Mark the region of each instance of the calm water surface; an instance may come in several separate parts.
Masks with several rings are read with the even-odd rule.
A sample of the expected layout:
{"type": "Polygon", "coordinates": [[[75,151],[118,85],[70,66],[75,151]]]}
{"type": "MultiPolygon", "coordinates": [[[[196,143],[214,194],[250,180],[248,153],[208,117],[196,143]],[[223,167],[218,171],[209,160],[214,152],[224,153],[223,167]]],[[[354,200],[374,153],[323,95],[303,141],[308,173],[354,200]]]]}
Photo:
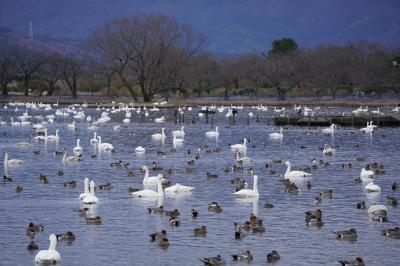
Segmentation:
{"type": "MultiPolygon", "coordinates": [[[[13,127],[8,124],[0,127],[0,148],[9,152],[9,157],[26,160],[24,165],[8,169],[13,182],[0,184],[0,265],[32,265],[35,254],[27,251],[26,247],[31,240],[25,233],[25,227],[31,222],[45,224],[45,230],[34,237],[40,249],[48,249],[48,234],[72,231],[78,238],[70,244],[59,242],[57,248],[61,255],[63,265],[202,265],[198,258],[221,254],[230,266],[240,264],[231,261],[230,254],[243,252],[248,249],[254,254],[253,265],[266,265],[266,253],[276,249],[282,257],[277,265],[339,265],[336,260],[363,257],[368,265],[399,265],[400,253],[400,241],[381,236],[381,230],[400,225],[400,209],[388,206],[389,221],[385,223],[373,222],[368,218],[367,211],[355,209],[355,204],[360,201],[385,204],[386,195],[392,195],[391,186],[393,181],[400,182],[400,130],[396,128],[380,128],[371,136],[362,134],[356,128],[339,128],[332,137],[319,133],[321,128],[290,127],[285,129],[282,143],[268,139],[268,134],[279,130],[269,123],[270,113],[246,109],[240,111],[236,123],[230,128],[225,127],[229,122],[224,113],[217,113],[212,124],[197,116],[198,109],[185,110],[185,143],[173,153],[171,131],[180,129],[180,124],[175,124],[172,110],[162,110],[145,118],[133,112],[131,124],[122,124],[123,114],[111,114],[112,122],[96,129],[104,142],[113,143],[117,153],[102,153],[92,159],[93,147],[89,142],[94,132],[87,129],[86,122],[77,123],[77,131],[71,131],[66,126],[74,119],[57,117],[54,124],[48,124],[49,134],[54,134],[55,129],[60,129],[60,142],[33,142],[33,148],[16,148],[15,143],[29,141],[35,133],[31,126],[13,127]],[[150,166],[154,160],[166,170],[172,168],[171,182],[196,187],[191,195],[176,197],[166,196],[163,201],[132,198],[126,190],[129,186],[142,188],[143,175],[138,170],[143,165],[150,166]],[[229,181],[235,177],[245,178],[252,187],[253,179],[249,173],[224,173],[224,167],[233,167],[234,159],[228,145],[241,142],[244,137],[250,138],[247,154],[254,161],[244,168],[252,167],[259,176],[258,186],[261,197],[257,200],[238,200],[232,195],[236,187],[229,181]],[[331,165],[313,170],[311,180],[313,187],[309,191],[303,182],[299,195],[286,194],[280,180],[286,169],[285,165],[273,164],[276,175],[269,175],[264,164],[275,159],[290,160],[295,169],[309,165],[311,158],[327,160],[331,165]],[[92,210],[92,214],[102,216],[103,225],[90,225],[72,209],[83,207],[78,197],[83,190],[83,180],[86,176],[98,184],[112,183],[113,189],[106,191],[97,190],[96,194],[100,201],[92,210]],[[386,173],[376,177],[376,183],[383,189],[379,195],[367,195],[363,189],[364,185],[354,182],[365,163],[379,162],[384,164],[386,173]],[[244,222],[252,212],[262,218],[267,232],[261,235],[249,234],[239,241],[234,239],[234,222],[244,222]],[[324,226],[320,228],[305,226],[304,211],[317,209],[312,200],[322,190],[333,189],[334,199],[324,199],[319,207],[323,210],[324,226]],[[81,139],[84,161],[63,165],[62,158],[53,154],[55,150],[67,148],[71,156],[77,138],[81,139]],[[167,216],[148,214],[146,208],[155,207],[162,203],[167,210],[180,209],[181,226],[174,228],[169,225],[167,216]],[[148,234],[166,229],[170,245],[166,251],[149,241],[148,234]],[[355,243],[336,240],[332,231],[356,228],[359,236],[355,243]],[[325,158],[319,148],[326,143],[337,146],[337,154],[325,158]],[[204,133],[217,125],[221,128],[219,141],[205,138],[204,133]],[[225,210],[219,214],[207,211],[207,204],[216,200],[225,210]],[[150,139],[161,127],[165,127],[167,136],[164,143],[150,139]],[[186,163],[201,154],[193,173],[185,174],[186,163]],[[206,153],[197,149],[203,144],[222,148],[220,153],[206,153]],[[207,226],[208,232],[206,238],[194,237],[194,227],[207,226]],[[130,163],[129,169],[114,169],[109,164],[119,160],[130,163]],[[152,122],[150,118],[158,117],[162,114],[166,114],[167,122],[163,125],[152,122]],[[79,182],[76,189],[66,189],[62,183],[73,180],[79,182]],[[144,155],[136,155],[134,150],[139,144],[147,148],[144,155]],[[259,114],[259,123],[253,117],[248,124],[247,117],[249,110],[259,114]],[[37,178],[42,173],[49,177],[49,184],[41,184],[37,178]],[[194,207],[201,213],[197,219],[192,219],[190,211],[194,207]],[[219,175],[216,180],[207,180],[206,171],[219,175]],[[274,204],[274,209],[264,209],[265,201],[274,204]],[[352,169],[342,168],[342,163],[353,163],[352,169]],[[366,156],[366,162],[356,162],[357,156],[366,156]],[[23,193],[15,193],[17,184],[24,188],[23,193]],[[168,154],[163,158],[156,154],[157,149],[168,154]],[[121,125],[121,131],[113,132],[113,125],[121,125]],[[33,155],[31,150],[40,150],[40,155],[33,155]],[[57,176],[58,169],[64,171],[64,176],[57,176]],[[191,124],[192,116],[196,116],[196,124],[191,124]],[[132,171],[134,176],[127,176],[128,171],[132,171]],[[304,134],[309,131],[319,134],[304,134]]],[[[11,107],[0,110],[3,121],[23,114],[24,108],[20,107],[17,113],[11,107]]],[[[84,112],[98,119],[100,111],[88,109],[84,112]]],[[[29,110],[30,115],[46,115],[50,112],[29,110]]],[[[150,175],[156,174],[152,169],[150,175]]]]}

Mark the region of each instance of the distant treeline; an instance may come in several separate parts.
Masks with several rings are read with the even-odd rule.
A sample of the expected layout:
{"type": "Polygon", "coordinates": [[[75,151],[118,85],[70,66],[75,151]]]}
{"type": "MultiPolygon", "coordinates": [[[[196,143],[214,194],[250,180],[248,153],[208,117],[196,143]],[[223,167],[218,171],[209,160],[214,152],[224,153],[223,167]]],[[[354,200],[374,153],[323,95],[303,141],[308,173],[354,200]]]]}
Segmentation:
{"type": "Polygon", "coordinates": [[[341,45],[324,45],[309,49],[301,49],[293,39],[285,38],[273,41],[271,50],[261,53],[248,53],[230,57],[220,58],[206,52],[206,42],[202,35],[193,31],[191,27],[180,24],[170,17],[158,15],[114,19],[101,26],[83,42],[78,53],[71,54],[45,51],[35,48],[34,40],[23,46],[11,43],[0,47],[0,85],[4,96],[8,95],[9,90],[22,92],[26,95],[31,93],[49,95],[62,94],[68,91],[75,98],[81,92],[102,92],[108,96],[121,95],[127,92],[136,100],[141,96],[145,102],[150,101],[156,96],[180,95],[184,97],[218,94],[228,96],[232,94],[243,94],[258,98],[261,95],[274,95],[283,100],[289,94],[323,96],[329,95],[334,98],[339,94],[361,94],[368,95],[391,94],[400,95],[400,48],[389,49],[377,44],[364,41],[355,44],[341,45]]]}

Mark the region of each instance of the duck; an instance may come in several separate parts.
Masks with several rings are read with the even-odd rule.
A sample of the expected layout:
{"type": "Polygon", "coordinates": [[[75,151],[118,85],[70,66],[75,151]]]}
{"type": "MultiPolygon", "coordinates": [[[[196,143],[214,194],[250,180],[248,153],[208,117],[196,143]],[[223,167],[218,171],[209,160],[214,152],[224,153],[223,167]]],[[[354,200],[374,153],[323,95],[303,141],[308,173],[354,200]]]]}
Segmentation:
{"type": "Polygon", "coordinates": [[[86,220],[87,224],[94,224],[98,225],[102,224],[102,220],[100,216],[95,216],[97,217],[86,217],[86,220]]]}
{"type": "Polygon", "coordinates": [[[339,263],[343,266],[365,266],[364,260],[360,257],[358,257],[354,260],[339,260],[338,263],[339,263]]]}
{"type": "Polygon", "coordinates": [[[245,261],[249,262],[253,260],[253,256],[249,250],[248,250],[243,253],[239,254],[233,254],[231,255],[233,259],[233,261],[245,261]]]}
{"type": "Polygon", "coordinates": [[[331,147],[327,144],[325,144],[324,147],[323,151],[323,155],[333,156],[331,155],[335,154],[336,151],[337,150],[331,147]]]}
{"type": "Polygon", "coordinates": [[[163,189],[162,186],[162,177],[159,176],[157,180],[157,192],[152,190],[146,189],[130,193],[133,195],[133,196],[141,198],[146,198],[151,197],[149,198],[156,197],[163,197],[164,195],[163,189]]]}
{"type": "Polygon", "coordinates": [[[247,148],[247,138],[244,138],[243,140],[243,144],[236,144],[230,145],[230,148],[233,150],[246,150],[247,148]]]}
{"type": "Polygon", "coordinates": [[[5,152],[4,161],[4,169],[7,169],[8,166],[17,166],[25,163],[25,161],[24,160],[14,159],[8,159],[8,152],[5,152]]]}
{"type": "Polygon", "coordinates": [[[156,133],[150,136],[152,137],[152,138],[157,140],[161,140],[165,139],[166,135],[165,137],[165,131],[164,133],[165,128],[161,128],[161,133],[156,133]]]}
{"type": "Polygon", "coordinates": [[[172,134],[177,136],[178,137],[184,138],[185,134],[184,129],[184,125],[183,127],[182,125],[181,130],[176,130],[172,132],[172,134]]]}
{"type": "Polygon", "coordinates": [[[283,137],[283,129],[281,126],[280,129],[279,133],[277,132],[276,132],[269,134],[269,137],[272,139],[282,139],[283,137]]]}
{"type": "Polygon", "coordinates": [[[237,152],[236,155],[236,162],[241,163],[251,163],[252,161],[252,159],[251,158],[246,156],[242,157],[240,157],[240,152],[237,152]]]}
{"type": "Polygon", "coordinates": [[[55,234],[51,234],[49,237],[50,244],[48,250],[42,250],[37,253],[34,260],[36,264],[57,264],[61,261],[61,257],[59,253],[59,252],[56,251],[57,238],[55,234]]]}
{"type": "Polygon", "coordinates": [[[332,199],[333,195],[333,190],[329,189],[330,190],[326,190],[319,193],[320,196],[324,198],[327,198],[332,199]]]}
{"type": "Polygon", "coordinates": [[[88,195],[82,199],[82,202],[85,204],[95,204],[99,202],[99,200],[95,195],[95,183],[92,179],[92,181],[90,181],[89,186],[90,190],[89,195],[88,195]]]}
{"type": "Polygon", "coordinates": [[[199,260],[203,262],[205,266],[206,265],[210,265],[214,266],[225,265],[226,262],[225,261],[220,255],[215,256],[217,257],[210,257],[200,258],[199,260]]]}
{"type": "Polygon", "coordinates": [[[211,202],[213,203],[208,204],[208,210],[211,211],[218,213],[222,212],[223,210],[221,206],[216,202],[211,202]]]}
{"type": "Polygon", "coordinates": [[[94,136],[93,137],[90,141],[90,144],[98,144],[97,133],[98,132],[94,132],[94,136]]]}
{"type": "Polygon", "coordinates": [[[218,138],[219,136],[219,128],[217,125],[215,131],[208,131],[205,133],[206,137],[213,138],[218,138]]]}
{"type": "Polygon", "coordinates": [[[64,187],[69,188],[76,188],[77,184],[76,181],[67,181],[69,182],[64,182],[64,187]]]}
{"type": "Polygon", "coordinates": [[[179,218],[175,217],[171,217],[169,223],[170,225],[176,227],[180,226],[181,223],[179,218]]]}
{"type": "Polygon", "coordinates": [[[190,193],[194,188],[195,187],[186,186],[182,185],[178,183],[174,185],[169,187],[165,188],[165,193],[168,194],[173,194],[186,193],[190,193]]]}
{"type": "Polygon", "coordinates": [[[358,233],[357,235],[356,229],[352,228],[348,230],[336,231],[333,232],[336,234],[337,239],[348,240],[356,240],[358,237],[358,233]]]}
{"type": "Polygon", "coordinates": [[[39,232],[43,231],[44,227],[44,225],[40,224],[35,224],[31,222],[31,224],[30,222],[26,228],[26,231],[27,235],[33,235],[37,232],[39,232]]]}
{"type": "Polygon", "coordinates": [[[145,148],[141,146],[139,146],[135,148],[135,153],[142,154],[146,153],[145,152],[145,148]]]}
{"type": "Polygon", "coordinates": [[[149,235],[151,239],[151,241],[158,241],[166,237],[167,235],[166,230],[161,230],[163,231],[157,232],[150,234],[149,235]]]}
{"type": "Polygon", "coordinates": [[[381,190],[381,188],[377,185],[373,183],[375,182],[371,182],[367,184],[364,189],[365,189],[366,192],[380,192],[381,190]]]}
{"type": "Polygon", "coordinates": [[[366,209],[367,207],[366,202],[364,201],[360,201],[362,202],[358,202],[356,205],[356,208],[359,209],[366,209]]]}
{"type": "Polygon", "coordinates": [[[113,188],[111,183],[105,183],[107,184],[102,184],[97,187],[101,190],[109,190],[113,188]]]}
{"type": "Polygon", "coordinates": [[[280,260],[281,257],[280,257],[279,253],[275,250],[274,250],[268,254],[267,255],[267,262],[270,263],[274,263],[280,260]]]}
{"type": "Polygon", "coordinates": [[[161,204],[161,206],[154,208],[147,208],[147,209],[149,213],[158,214],[163,214],[164,212],[164,208],[161,204]]]}
{"type": "Polygon", "coordinates": [[[394,192],[398,190],[398,184],[395,182],[393,182],[391,188],[393,193],[394,192]]]}
{"type": "Polygon", "coordinates": [[[258,179],[258,175],[254,175],[253,178],[253,189],[242,189],[234,193],[235,196],[241,198],[258,198],[259,196],[258,188],[257,185],[258,179]]]}
{"type": "Polygon", "coordinates": [[[195,209],[192,209],[191,211],[191,215],[193,218],[197,218],[199,216],[199,212],[195,209]]]}
{"type": "Polygon", "coordinates": [[[287,169],[284,175],[284,178],[287,179],[292,179],[303,178],[311,176],[311,174],[303,171],[291,171],[291,165],[289,161],[287,161],[284,163],[287,167],[287,169]]]}
{"type": "Polygon", "coordinates": [[[163,249],[167,249],[169,246],[169,242],[168,238],[165,237],[163,238],[162,239],[158,241],[158,246],[163,249]]]}
{"type": "Polygon", "coordinates": [[[56,234],[57,240],[58,241],[63,241],[61,240],[70,241],[74,241],[76,238],[74,234],[70,231],[68,231],[64,234],[56,234]]]}
{"type": "Polygon", "coordinates": [[[23,191],[23,187],[19,186],[17,186],[15,190],[17,194],[18,193],[19,193],[23,191]]]}
{"type": "Polygon", "coordinates": [[[389,237],[396,238],[400,238],[400,227],[393,227],[395,228],[386,229],[382,230],[383,235],[389,237]]]}
{"type": "Polygon", "coordinates": [[[99,150],[104,150],[102,151],[110,152],[114,150],[114,146],[113,145],[109,143],[105,143],[105,141],[103,144],[101,136],[98,136],[98,142],[97,146],[99,150]]]}
{"type": "Polygon", "coordinates": [[[80,145],[80,139],[77,139],[76,144],[76,145],[73,149],[73,151],[75,155],[76,156],[78,157],[82,155],[83,150],[81,146],[80,145]]]}
{"type": "Polygon", "coordinates": [[[30,251],[38,250],[39,247],[38,246],[34,241],[32,241],[28,244],[27,249],[30,251]]]}
{"type": "Polygon", "coordinates": [[[201,236],[201,237],[205,237],[207,233],[206,225],[205,227],[204,225],[198,228],[195,228],[194,231],[196,237],[201,236]]]}

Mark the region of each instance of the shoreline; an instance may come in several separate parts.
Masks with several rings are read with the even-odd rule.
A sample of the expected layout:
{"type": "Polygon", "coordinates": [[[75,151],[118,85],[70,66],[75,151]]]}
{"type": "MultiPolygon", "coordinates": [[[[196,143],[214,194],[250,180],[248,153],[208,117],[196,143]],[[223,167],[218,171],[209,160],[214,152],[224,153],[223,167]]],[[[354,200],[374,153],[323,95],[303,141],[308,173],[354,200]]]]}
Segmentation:
{"type": "MultiPolygon", "coordinates": [[[[370,99],[323,99],[305,98],[281,100],[266,98],[255,99],[247,98],[238,98],[232,97],[226,100],[225,99],[201,98],[193,97],[191,98],[170,98],[168,103],[163,105],[158,104],[157,107],[164,108],[172,108],[180,106],[211,105],[236,105],[253,106],[257,105],[274,106],[291,106],[295,105],[314,106],[333,107],[338,106],[349,107],[368,106],[372,107],[389,106],[396,106],[400,105],[400,98],[370,99]]],[[[126,97],[118,97],[114,98],[102,97],[79,97],[75,98],[63,96],[61,97],[29,96],[12,95],[7,97],[0,97],[0,104],[4,104],[12,102],[31,102],[49,104],[57,103],[61,105],[80,104],[87,103],[88,107],[107,106],[114,106],[120,103],[129,104],[133,103],[133,99],[126,97]]],[[[146,106],[146,107],[155,105],[154,103],[138,102],[134,102],[133,107],[146,106]]],[[[161,102],[165,99],[156,99],[161,102]]]]}

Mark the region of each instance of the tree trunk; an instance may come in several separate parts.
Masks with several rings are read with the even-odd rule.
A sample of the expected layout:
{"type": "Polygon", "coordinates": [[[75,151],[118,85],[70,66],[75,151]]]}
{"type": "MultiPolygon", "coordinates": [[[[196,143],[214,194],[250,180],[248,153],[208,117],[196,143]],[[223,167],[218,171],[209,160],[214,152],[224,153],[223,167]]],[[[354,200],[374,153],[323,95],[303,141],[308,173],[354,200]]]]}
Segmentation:
{"type": "Polygon", "coordinates": [[[29,95],[29,82],[30,80],[26,78],[24,80],[24,87],[25,91],[24,95],[27,96],[29,95]]]}
{"type": "Polygon", "coordinates": [[[107,96],[110,97],[111,97],[111,79],[109,78],[107,78],[107,96]]]}
{"type": "Polygon", "coordinates": [[[48,89],[47,96],[53,96],[55,84],[52,82],[48,82],[48,89]]]}
{"type": "Polygon", "coordinates": [[[153,98],[154,95],[148,92],[148,90],[146,90],[145,85],[142,81],[140,84],[140,86],[143,98],[143,101],[146,102],[151,102],[153,98]]]}
{"type": "Polygon", "coordinates": [[[331,93],[332,99],[336,99],[336,90],[338,89],[333,88],[332,90],[331,88],[331,93]]]}
{"type": "Polygon", "coordinates": [[[8,96],[8,89],[7,85],[9,84],[3,84],[2,89],[2,95],[4,96],[8,96]]]}

